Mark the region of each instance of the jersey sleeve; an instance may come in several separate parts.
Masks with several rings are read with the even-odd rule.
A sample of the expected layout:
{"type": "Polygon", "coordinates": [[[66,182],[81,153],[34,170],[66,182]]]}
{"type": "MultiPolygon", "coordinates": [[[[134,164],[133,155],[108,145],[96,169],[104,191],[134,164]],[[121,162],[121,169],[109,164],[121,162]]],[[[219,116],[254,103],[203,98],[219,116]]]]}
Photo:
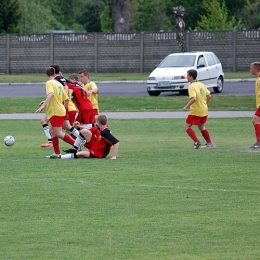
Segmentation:
{"type": "Polygon", "coordinates": [[[115,138],[112,134],[109,129],[107,129],[101,132],[101,136],[103,137],[113,144],[113,145],[119,142],[119,140],[115,138]]]}

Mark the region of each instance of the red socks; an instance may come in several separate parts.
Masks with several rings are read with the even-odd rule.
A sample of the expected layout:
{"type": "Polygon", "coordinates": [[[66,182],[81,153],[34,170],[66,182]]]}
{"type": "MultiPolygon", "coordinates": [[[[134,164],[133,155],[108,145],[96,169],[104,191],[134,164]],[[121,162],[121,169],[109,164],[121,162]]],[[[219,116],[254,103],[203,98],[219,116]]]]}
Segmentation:
{"type": "Polygon", "coordinates": [[[212,142],[210,136],[210,135],[207,129],[206,129],[202,131],[201,132],[203,137],[206,141],[207,144],[211,144],[212,142]]]}
{"type": "Polygon", "coordinates": [[[198,139],[194,131],[193,131],[190,127],[186,129],[187,134],[188,134],[193,141],[196,142],[198,141],[198,139]]]}
{"type": "Polygon", "coordinates": [[[260,124],[255,124],[254,126],[255,130],[255,134],[257,142],[260,144],[260,124]]]}

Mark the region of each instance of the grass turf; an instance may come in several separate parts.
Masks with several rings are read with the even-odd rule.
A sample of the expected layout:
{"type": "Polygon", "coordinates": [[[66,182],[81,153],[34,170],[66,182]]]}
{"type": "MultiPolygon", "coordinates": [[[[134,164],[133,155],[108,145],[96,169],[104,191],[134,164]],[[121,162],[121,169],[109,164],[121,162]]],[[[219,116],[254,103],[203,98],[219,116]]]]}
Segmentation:
{"type": "MultiPolygon", "coordinates": [[[[0,151],[1,170],[0,179],[1,190],[0,259],[183,259],[201,260],[220,259],[258,259],[260,254],[259,243],[259,180],[259,152],[248,148],[254,141],[254,133],[250,118],[242,118],[228,119],[209,119],[207,126],[216,145],[216,149],[205,149],[193,150],[192,142],[183,129],[184,119],[122,119],[108,120],[113,133],[120,141],[118,160],[105,159],[51,160],[44,157],[52,153],[52,148],[42,149],[38,146],[46,140],[38,120],[1,120],[1,138],[11,134],[17,139],[13,147],[7,147],[2,143],[0,151]]],[[[68,148],[67,144],[60,142],[61,148],[68,148]]]]}
{"type": "MultiPolygon", "coordinates": [[[[182,111],[183,108],[187,103],[189,99],[188,96],[179,96],[143,97],[133,97],[129,96],[125,97],[105,96],[99,96],[99,105],[100,111],[105,112],[125,112],[135,111],[139,112],[150,111],[182,111]]],[[[209,105],[209,109],[213,111],[255,111],[255,96],[251,95],[246,96],[215,96],[210,100],[209,105]]],[[[46,99],[45,97],[27,98],[22,98],[1,98],[0,113],[33,113],[38,107],[39,102],[46,99]]]]}

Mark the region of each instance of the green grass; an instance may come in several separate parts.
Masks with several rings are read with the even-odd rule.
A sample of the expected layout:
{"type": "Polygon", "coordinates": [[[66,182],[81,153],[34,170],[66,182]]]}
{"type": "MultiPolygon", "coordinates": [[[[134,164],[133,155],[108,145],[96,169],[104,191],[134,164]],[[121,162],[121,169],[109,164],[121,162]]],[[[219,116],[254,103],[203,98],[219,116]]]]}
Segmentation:
{"type": "MultiPolygon", "coordinates": [[[[90,73],[91,79],[93,81],[114,81],[135,80],[147,80],[148,77],[150,73],[90,73]]],[[[31,83],[44,82],[46,81],[46,77],[43,70],[43,74],[21,74],[11,75],[1,74],[0,77],[0,83],[31,83]]],[[[227,72],[229,73],[225,73],[225,78],[228,79],[237,79],[253,78],[253,76],[249,73],[251,72],[227,72]]],[[[65,73],[64,76],[67,77],[71,74],[69,73],[65,73]]]]}
{"type": "MultiPolygon", "coordinates": [[[[217,147],[209,150],[193,150],[191,141],[183,129],[184,119],[120,119],[108,120],[113,133],[120,141],[118,160],[103,159],[51,160],[44,157],[52,153],[52,148],[42,149],[38,146],[46,140],[38,120],[1,120],[1,139],[10,134],[17,138],[13,147],[5,147],[2,142],[0,153],[1,168],[0,175],[1,194],[0,229],[0,259],[112,259],[153,259],[226,260],[259,259],[260,252],[259,224],[259,198],[260,194],[259,151],[253,151],[248,148],[255,141],[251,118],[221,119],[209,119],[207,126],[217,147]]],[[[69,146],[60,142],[61,149],[69,146]]]]}
{"type": "MultiPolygon", "coordinates": [[[[146,111],[181,111],[188,101],[188,96],[170,96],[152,97],[148,96],[142,97],[133,97],[129,96],[127,97],[99,96],[99,103],[100,111],[105,112],[110,112],[139,111],[141,112],[146,111]]],[[[255,110],[255,96],[214,96],[210,101],[209,105],[209,109],[213,111],[242,111],[240,110],[248,111],[255,110]]],[[[31,98],[0,98],[1,102],[0,113],[33,113],[37,109],[39,102],[45,99],[45,97],[39,98],[31,98]]]]}

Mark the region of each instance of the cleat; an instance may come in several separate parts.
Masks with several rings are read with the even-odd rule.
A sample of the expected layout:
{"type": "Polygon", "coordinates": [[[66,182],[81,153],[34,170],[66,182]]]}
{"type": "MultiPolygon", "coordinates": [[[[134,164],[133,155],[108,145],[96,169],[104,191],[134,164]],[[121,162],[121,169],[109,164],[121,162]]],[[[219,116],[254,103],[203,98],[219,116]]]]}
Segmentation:
{"type": "Polygon", "coordinates": [[[250,148],[257,149],[255,148],[260,148],[260,145],[257,141],[255,144],[250,147],[250,148]]]}
{"type": "Polygon", "coordinates": [[[52,147],[53,147],[53,143],[51,142],[47,142],[45,143],[40,145],[41,148],[52,147]]]}
{"type": "Polygon", "coordinates": [[[77,153],[78,151],[76,148],[72,147],[73,148],[65,149],[64,148],[63,152],[68,153],[77,153]]]}
{"type": "Polygon", "coordinates": [[[61,159],[61,154],[53,154],[49,156],[46,156],[46,158],[54,159],[58,158],[61,159]]]}
{"type": "Polygon", "coordinates": [[[198,149],[201,145],[201,143],[202,142],[198,141],[194,143],[194,149],[198,149]]]}
{"type": "Polygon", "coordinates": [[[212,143],[207,143],[203,146],[200,147],[202,148],[215,148],[214,144],[212,143]]]}

